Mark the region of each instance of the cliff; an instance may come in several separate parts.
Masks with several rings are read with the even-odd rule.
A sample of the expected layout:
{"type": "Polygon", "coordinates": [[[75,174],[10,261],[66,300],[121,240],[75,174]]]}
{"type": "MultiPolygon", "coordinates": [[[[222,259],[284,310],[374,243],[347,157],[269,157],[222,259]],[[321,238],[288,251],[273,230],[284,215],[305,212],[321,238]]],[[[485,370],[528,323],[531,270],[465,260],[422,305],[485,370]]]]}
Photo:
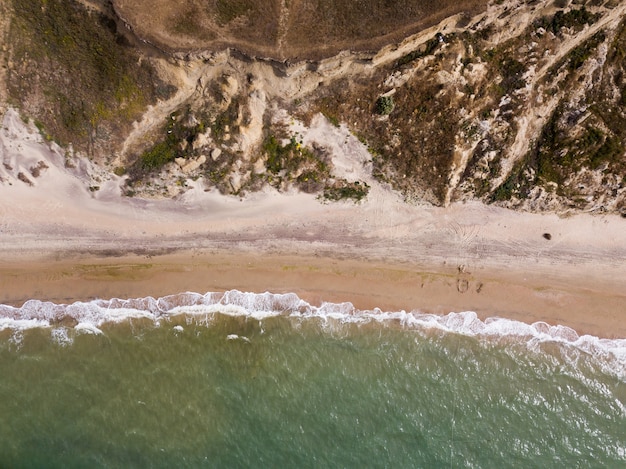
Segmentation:
{"type": "Polygon", "coordinates": [[[319,194],[326,200],[367,198],[368,188],[363,171],[399,191],[406,200],[446,205],[453,201],[476,199],[508,207],[534,211],[626,212],[626,80],[623,69],[626,50],[626,4],[617,0],[550,0],[441,3],[435,12],[424,7],[430,2],[372,2],[366,9],[329,2],[325,9],[311,9],[312,2],[271,2],[266,9],[252,1],[176,3],[176,8],[150,8],[145,1],[82,2],[13,0],[5,6],[0,32],[4,35],[0,84],[2,105],[19,108],[24,119],[33,119],[47,137],[75,153],[86,155],[108,172],[127,175],[123,191],[129,196],[174,197],[184,192],[188,180],[201,180],[206,187],[241,196],[270,186],[280,191],[295,189],[319,194]],[[323,126],[335,126],[358,137],[372,155],[368,161],[345,159],[350,171],[337,166],[336,152],[345,151],[320,137],[323,126]]]}

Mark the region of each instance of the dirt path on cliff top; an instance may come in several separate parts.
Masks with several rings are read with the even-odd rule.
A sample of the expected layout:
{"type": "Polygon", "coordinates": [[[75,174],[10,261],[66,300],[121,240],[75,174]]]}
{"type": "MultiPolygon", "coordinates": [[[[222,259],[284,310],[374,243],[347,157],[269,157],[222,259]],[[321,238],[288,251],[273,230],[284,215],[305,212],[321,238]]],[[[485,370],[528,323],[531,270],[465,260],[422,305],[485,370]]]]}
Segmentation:
{"type": "Polygon", "coordinates": [[[318,60],[332,56],[343,50],[371,51],[396,42],[438,23],[448,17],[460,14],[473,16],[486,9],[489,0],[441,0],[435,3],[428,0],[399,0],[390,4],[368,0],[364,2],[337,2],[329,0],[319,0],[316,6],[300,0],[288,2],[281,0],[246,0],[230,4],[202,4],[196,0],[173,2],[166,0],[112,0],[112,5],[119,16],[139,37],[168,51],[220,50],[234,48],[252,56],[269,57],[280,60],[318,60]]]}

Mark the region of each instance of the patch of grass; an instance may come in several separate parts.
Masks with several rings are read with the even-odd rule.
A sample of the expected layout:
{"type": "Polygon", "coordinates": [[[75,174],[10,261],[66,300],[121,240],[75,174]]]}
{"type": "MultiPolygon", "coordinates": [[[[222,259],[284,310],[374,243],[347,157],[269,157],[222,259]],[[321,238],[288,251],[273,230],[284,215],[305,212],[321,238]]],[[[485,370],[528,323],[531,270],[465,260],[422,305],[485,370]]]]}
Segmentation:
{"type": "Polygon", "coordinates": [[[216,0],[215,4],[218,22],[222,26],[230,22],[239,17],[247,15],[253,9],[253,2],[246,0],[216,0]]]}
{"type": "Polygon", "coordinates": [[[525,166],[524,160],[523,162],[516,164],[508,177],[500,186],[496,188],[491,197],[492,202],[504,201],[509,200],[515,195],[522,199],[527,198],[531,187],[530,181],[526,180],[523,175],[523,173],[525,166]]]}
{"type": "Polygon", "coordinates": [[[156,170],[161,168],[166,164],[173,161],[177,155],[176,147],[168,140],[157,143],[142,154],[139,161],[142,169],[148,171],[156,170]]]}
{"type": "Polygon", "coordinates": [[[589,165],[592,169],[596,169],[606,163],[614,163],[618,162],[620,157],[624,154],[624,144],[619,139],[612,136],[607,136],[602,144],[595,151],[590,154],[588,161],[589,161],[589,165]]]}
{"type": "Polygon", "coordinates": [[[563,178],[558,168],[558,157],[557,155],[561,153],[564,137],[558,126],[558,119],[562,110],[557,108],[543,129],[538,143],[535,150],[532,152],[530,163],[537,168],[537,178],[546,182],[555,182],[559,184],[563,182],[563,178]]]}
{"type": "Polygon", "coordinates": [[[342,179],[324,188],[324,191],[322,195],[323,199],[327,201],[334,201],[351,200],[357,203],[363,200],[368,195],[370,187],[367,183],[358,181],[354,182],[349,182],[344,179],[342,179]]]}
{"type": "Polygon", "coordinates": [[[303,173],[297,177],[296,182],[297,187],[302,191],[306,193],[315,193],[320,191],[323,187],[326,179],[328,175],[326,171],[315,168],[316,169],[306,170],[303,173]]]}
{"type": "Polygon", "coordinates": [[[121,135],[120,129],[137,118],[145,106],[156,99],[156,88],[162,85],[148,61],[138,62],[138,53],[122,41],[123,37],[117,33],[115,21],[105,14],[89,10],[76,0],[12,0],[14,16],[11,26],[11,46],[17,67],[8,74],[8,87],[10,95],[30,115],[40,122],[53,137],[62,144],[73,143],[76,149],[94,153],[97,149],[109,153],[111,149],[111,138],[121,135]]]}
{"type": "MultiPolygon", "coordinates": [[[[216,142],[219,143],[223,142],[224,137],[230,132],[234,130],[229,127],[237,120],[240,108],[242,104],[240,96],[236,96],[231,101],[227,109],[217,115],[211,125],[211,134],[216,142]]],[[[205,125],[202,122],[200,125],[205,125]]]]}
{"type": "Polygon", "coordinates": [[[205,40],[210,40],[216,37],[215,33],[203,27],[201,20],[202,15],[200,10],[197,5],[187,3],[183,9],[173,18],[171,23],[168,24],[168,28],[175,33],[205,40]]]}
{"type": "Polygon", "coordinates": [[[328,96],[320,99],[317,104],[319,112],[323,114],[326,118],[333,126],[338,127],[340,126],[340,118],[337,107],[336,96],[328,96]]]}
{"type": "Polygon", "coordinates": [[[277,174],[286,167],[287,160],[295,147],[291,142],[287,145],[283,146],[276,138],[274,135],[269,135],[265,140],[262,147],[264,152],[267,156],[266,166],[269,171],[275,174],[277,174]]]}
{"type": "Polygon", "coordinates": [[[336,115],[332,114],[323,114],[330,123],[335,127],[340,127],[340,123],[338,118],[336,115]]]}
{"type": "Polygon", "coordinates": [[[377,114],[382,115],[388,115],[394,110],[395,104],[392,96],[380,96],[377,100],[375,106],[375,110],[377,114]]]}
{"type": "MultiPolygon", "coordinates": [[[[167,164],[173,162],[177,157],[189,158],[192,154],[192,143],[198,134],[201,128],[205,128],[203,124],[188,125],[192,112],[189,108],[182,112],[175,112],[169,115],[165,124],[162,129],[164,137],[142,153],[138,159],[129,169],[130,178],[129,183],[132,184],[143,178],[146,175],[159,170],[167,164]],[[186,141],[186,145],[182,144],[186,141]]],[[[120,171],[124,171],[123,167],[120,171]]]]}
{"type": "Polygon", "coordinates": [[[293,137],[286,144],[282,144],[275,136],[270,134],[266,138],[261,149],[266,154],[266,168],[272,174],[266,179],[271,185],[280,189],[284,181],[288,181],[304,192],[313,193],[320,191],[330,176],[330,169],[324,155],[319,151],[312,150],[304,146],[293,137]]]}
{"type": "Polygon", "coordinates": [[[501,85],[504,87],[505,93],[508,94],[515,90],[526,86],[526,82],[522,77],[526,70],[526,66],[518,60],[511,58],[502,58],[498,64],[498,68],[503,78],[501,85]]]}
{"type": "Polygon", "coordinates": [[[523,77],[527,67],[521,62],[514,58],[511,49],[512,45],[507,43],[495,48],[486,50],[483,54],[483,59],[489,63],[494,71],[502,77],[499,83],[492,83],[491,87],[493,98],[498,100],[503,96],[527,85],[523,77]]]}
{"type": "MultiPolygon", "coordinates": [[[[534,183],[544,183],[553,182],[559,185],[559,192],[563,191],[562,186],[568,177],[584,168],[597,169],[606,163],[618,172],[621,164],[621,157],[624,153],[624,144],[614,135],[608,134],[591,124],[587,125],[579,135],[572,137],[570,127],[563,128],[560,123],[564,111],[563,107],[558,107],[544,127],[539,141],[526,160],[528,167],[535,169],[536,177],[534,183]]],[[[590,117],[589,121],[593,122],[595,117],[590,117]]]]}

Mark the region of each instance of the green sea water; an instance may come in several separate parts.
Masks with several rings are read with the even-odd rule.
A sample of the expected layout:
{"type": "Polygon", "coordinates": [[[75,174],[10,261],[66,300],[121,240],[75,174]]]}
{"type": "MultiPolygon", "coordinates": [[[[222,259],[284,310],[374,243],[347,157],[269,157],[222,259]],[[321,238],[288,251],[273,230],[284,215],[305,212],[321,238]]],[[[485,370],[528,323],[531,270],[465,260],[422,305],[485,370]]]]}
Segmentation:
{"type": "Polygon", "coordinates": [[[44,327],[0,329],[0,467],[299,467],[408,467],[564,467],[626,467],[626,379],[623,359],[596,346],[585,349],[564,340],[541,340],[522,334],[469,334],[449,329],[421,326],[386,317],[354,322],[339,314],[305,315],[284,311],[266,317],[213,310],[199,314],[197,308],[186,313],[184,307],[157,320],[133,317],[99,325],[99,334],[92,334],[66,320],[44,327]]]}

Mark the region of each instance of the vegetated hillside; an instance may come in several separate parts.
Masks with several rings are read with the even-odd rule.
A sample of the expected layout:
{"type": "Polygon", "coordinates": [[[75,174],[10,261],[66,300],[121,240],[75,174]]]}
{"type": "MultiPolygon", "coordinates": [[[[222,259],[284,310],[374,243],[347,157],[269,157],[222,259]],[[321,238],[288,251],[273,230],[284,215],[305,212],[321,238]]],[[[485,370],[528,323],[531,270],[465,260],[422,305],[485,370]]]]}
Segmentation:
{"type": "Polygon", "coordinates": [[[424,44],[385,67],[385,77],[377,81],[359,80],[327,88],[318,102],[321,108],[339,120],[348,122],[372,147],[377,174],[411,198],[425,198],[437,203],[477,197],[509,206],[542,209],[570,207],[588,210],[625,210],[626,165],[625,150],[626,112],[624,67],[625,5],[618,1],[574,2],[557,0],[553,2],[506,2],[466,28],[437,34],[424,44]],[[381,95],[388,104],[381,107],[381,95]]]}
{"type": "MultiPolygon", "coordinates": [[[[128,30],[116,14],[140,2],[114,2],[116,10],[75,2],[13,0],[12,45],[8,52],[7,75],[10,98],[28,116],[41,120],[43,130],[62,143],[70,142],[119,174],[127,173],[126,194],[150,197],[174,196],[183,192],[191,179],[229,194],[241,195],[270,185],[278,190],[297,189],[322,195],[328,200],[365,198],[369,188],[363,181],[339,178],[329,144],[304,138],[308,128],[319,124],[319,112],[332,124],[347,129],[369,147],[374,176],[411,200],[440,204],[478,198],[489,203],[532,210],[626,211],[626,79],[624,72],[626,49],[626,3],[616,0],[498,0],[473,16],[462,13],[373,53],[343,53],[321,60],[282,62],[248,56],[235,50],[202,49],[201,31],[191,36],[194,25],[179,28],[190,38],[185,51],[156,53],[138,40],[136,23],[128,30]],[[40,11],[24,7],[36,3],[40,11]],[[45,20],[34,20],[41,10],[45,20]]],[[[219,18],[219,7],[235,8],[238,13],[222,19],[232,33],[237,24],[252,34],[260,34],[252,25],[272,8],[252,16],[254,2],[186,2],[219,18]],[[247,23],[238,6],[254,18],[247,23]]],[[[320,48],[367,36],[363,29],[335,27],[339,14],[324,23],[318,10],[310,13],[319,26],[320,48]]],[[[289,2],[288,16],[282,3],[278,39],[298,49],[298,39],[289,36],[293,14],[312,2],[289,2]]],[[[216,29],[220,33],[205,39],[217,46],[225,36],[216,29]]],[[[204,21],[202,13],[184,16],[191,21],[204,21]]],[[[355,14],[345,2],[328,2],[355,14]]],[[[301,24],[302,38],[311,37],[301,24]]],[[[141,9],[135,18],[153,11],[141,9]]],[[[380,19],[380,31],[390,24],[380,19]]],[[[261,46],[276,50],[271,41],[261,46]]],[[[172,50],[184,45],[173,41],[172,50]]],[[[370,25],[365,19],[354,24],[370,25]]]]}
{"type": "Polygon", "coordinates": [[[76,148],[91,155],[102,155],[118,144],[134,120],[140,119],[147,105],[171,95],[175,88],[161,80],[150,61],[142,60],[139,51],[129,39],[118,31],[117,24],[104,6],[95,5],[88,7],[76,1],[56,0],[9,0],[12,15],[8,33],[10,49],[7,55],[7,85],[12,104],[19,106],[25,115],[33,117],[41,130],[63,145],[73,144],[76,148]]]}
{"type": "Polygon", "coordinates": [[[485,7],[488,0],[396,0],[392,1],[370,0],[189,0],[174,2],[166,0],[112,0],[113,6],[118,13],[140,37],[168,51],[210,49],[233,47],[249,55],[284,60],[322,59],[343,50],[374,50],[435,24],[444,18],[459,13],[470,15],[485,7]]]}

